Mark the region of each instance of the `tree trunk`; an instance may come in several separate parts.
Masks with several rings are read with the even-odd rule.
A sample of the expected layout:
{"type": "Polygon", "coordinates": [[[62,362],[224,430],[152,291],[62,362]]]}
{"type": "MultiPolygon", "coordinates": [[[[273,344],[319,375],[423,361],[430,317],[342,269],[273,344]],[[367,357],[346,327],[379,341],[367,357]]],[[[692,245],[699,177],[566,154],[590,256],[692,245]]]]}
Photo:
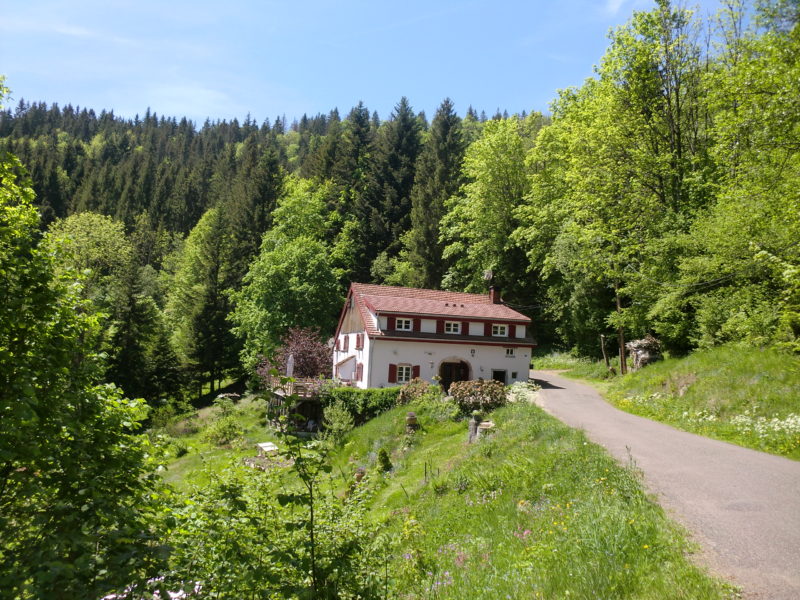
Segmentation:
{"type": "MultiPolygon", "coordinates": [[[[620,363],[620,374],[625,375],[627,372],[627,368],[625,348],[624,328],[620,325],[618,328],[618,339],[620,363]]],[[[622,310],[621,303],[621,299],[619,293],[619,283],[615,282],[614,288],[615,292],[616,309],[618,314],[621,314],[622,310]]]]}

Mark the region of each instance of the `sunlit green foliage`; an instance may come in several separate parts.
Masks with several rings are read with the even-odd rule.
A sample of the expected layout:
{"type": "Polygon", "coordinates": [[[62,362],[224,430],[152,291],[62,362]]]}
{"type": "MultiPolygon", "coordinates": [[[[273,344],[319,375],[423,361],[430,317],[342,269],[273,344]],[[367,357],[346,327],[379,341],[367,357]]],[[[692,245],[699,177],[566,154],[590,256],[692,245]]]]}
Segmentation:
{"type": "Polygon", "coordinates": [[[56,264],[54,253],[41,243],[38,215],[32,205],[33,191],[17,158],[5,153],[0,156],[0,433],[0,584],[4,596],[26,599],[53,597],[69,599],[96,598],[152,575],[156,547],[153,520],[156,482],[147,455],[152,451],[145,439],[134,433],[145,412],[140,402],[125,399],[115,387],[101,383],[102,364],[95,348],[101,328],[89,302],[84,299],[78,274],[56,264]]]}

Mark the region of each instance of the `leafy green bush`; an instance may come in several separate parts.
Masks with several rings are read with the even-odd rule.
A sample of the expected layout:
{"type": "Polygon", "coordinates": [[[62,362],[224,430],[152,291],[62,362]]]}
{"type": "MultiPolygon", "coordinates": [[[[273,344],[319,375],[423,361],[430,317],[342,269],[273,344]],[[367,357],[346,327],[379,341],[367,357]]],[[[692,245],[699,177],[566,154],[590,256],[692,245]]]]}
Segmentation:
{"type": "Polygon", "coordinates": [[[235,407],[231,397],[219,396],[214,402],[217,412],[217,416],[213,423],[207,428],[203,435],[204,439],[213,444],[218,446],[230,444],[242,437],[244,431],[235,414],[235,407]]]}
{"type": "Polygon", "coordinates": [[[383,412],[395,406],[398,402],[400,387],[365,389],[342,387],[335,387],[322,390],[320,399],[323,409],[337,402],[341,402],[351,414],[356,425],[363,423],[383,412]]]}
{"type": "Polygon", "coordinates": [[[348,498],[340,499],[327,494],[319,494],[314,497],[315,538],[309,537],[309,513],[302,499],[307,496],[297,480],[289,484],[289,493],[277,494],[275,490],[287,490],[284,473],[236,467],[221,473],[206,485],[193,490],[190,503],[182,496],[167,514],[169,525],[164,524],[165,542],[171,548],[162,584],[166,590],[197,590],[191,597],[236,600],[244,598],[379,598],[385,586],[383,563],[385,540],[366,516],[369,485],[356,485],[348,498]]]}
{"type": "Polygon", "coordinates": [[[378,453],[377,458],[378,469],[382,472],[387,472],[392,470],[393,466],[387,450],[381,447],[378,453]]]}
{"type": "Polygon", "coordinates": [[[203,435],[204,439],[210,443],[219,446],[230,444],[242,437],[243,433],[243,429],[239,423],[232,417],[222,417],[211,424],[206,430],[203,435]]]}
{"type": "Polygon", "coordinates": [[[461,411],[466,414],[476,410],[483,412],[493,410],[505,404],[506,400],[505,386],[500,382],[493,380],[471,380],[452,383],[449,390],[450,394],[457,403],[461,411]]]}
{"type": "Polygon", "coordinates": [[[338,400],[323,408],[323,424],[326,438],[330,440],[334,445],[339,443],[348,432],[353,429],[354,423],[353,417],[344,402],[338,400]]]}

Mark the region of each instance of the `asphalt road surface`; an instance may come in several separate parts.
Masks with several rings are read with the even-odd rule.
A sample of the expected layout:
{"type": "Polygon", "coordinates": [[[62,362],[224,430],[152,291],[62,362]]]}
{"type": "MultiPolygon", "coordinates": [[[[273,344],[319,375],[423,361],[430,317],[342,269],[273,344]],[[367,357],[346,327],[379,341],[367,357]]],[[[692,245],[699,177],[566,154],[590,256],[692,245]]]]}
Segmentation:
{"type": "Polygon", "coordinates": [[[530,375],[543,386],[536,402],[548,412],[572,427],[582,429],[591,440],[607,448],[614,457],[626,465],[631,458],[643,473],[646,486],[674,519],[685,526],[703,549],[701,560],[716,574],[741,587],[745,598],[763,600],[800,600],[800,463],[677,430],[666,425],[623,412],[611,406],[593,388],[562,377],[551,371],[532,371],[530,375]]]}

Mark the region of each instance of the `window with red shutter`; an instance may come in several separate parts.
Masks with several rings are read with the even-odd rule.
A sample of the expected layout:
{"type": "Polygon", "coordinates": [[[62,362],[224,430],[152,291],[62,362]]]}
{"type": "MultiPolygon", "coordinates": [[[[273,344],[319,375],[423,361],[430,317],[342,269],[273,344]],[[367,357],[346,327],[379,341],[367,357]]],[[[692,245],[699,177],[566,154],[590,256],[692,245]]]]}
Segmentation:
{"type": "Polygon", "coordinates": [[[389,383],[396,383],[397,381],[397,365],[395,364],[389,364],[388,375],[388,379],[389,383]]]}

